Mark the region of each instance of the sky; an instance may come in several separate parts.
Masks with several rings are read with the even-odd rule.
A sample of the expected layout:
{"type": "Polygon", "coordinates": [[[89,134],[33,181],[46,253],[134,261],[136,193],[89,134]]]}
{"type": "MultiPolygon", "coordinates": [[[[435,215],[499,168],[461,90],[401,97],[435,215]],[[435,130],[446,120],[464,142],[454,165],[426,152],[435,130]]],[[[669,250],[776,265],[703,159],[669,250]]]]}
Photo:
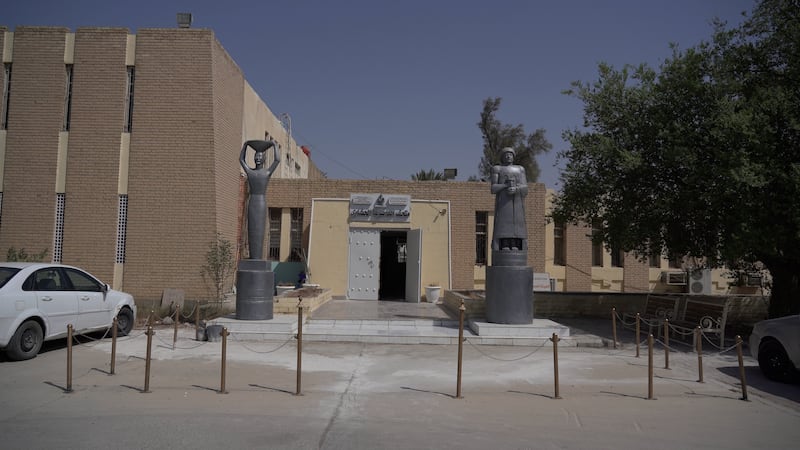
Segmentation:
{"type": "Polygon", "coordinates": [[[584,105],[576,98],[563,94],[573,81],[595,82],[599,62],[616,66],[645,63],[655,68],[671,55],[670,42],[686,49],[711,38],[713,18],[725,20],[732,26],[741,22],[743,11],[751,12],[756,0],[401,0],[180,1],[38,0],[0,0],[0,23],[11,30],[20,25],[65,26],[74,31],[81,26],[127,27],[132,34],[141,28],[176,27],[176,12],[193,13],[193,28],[212,28],[217,39],[239,66],[248,82],[276,115],[288,114],[292,124],[292,134],[298,144],[309,146],[314,163],[330,178],[407,180],[419,170],[457,168],[459,181],[477,174],[483,146],[477,123],[484,98],[502,97],[497,117],[502,123],[523,125],[528,134],[542,127],[554,149],[536,159],[542,171],[538,181],[558,190],[562,162],[557,155],[568,147],[561,137],[563,131],[582,127],[584,105]]]}

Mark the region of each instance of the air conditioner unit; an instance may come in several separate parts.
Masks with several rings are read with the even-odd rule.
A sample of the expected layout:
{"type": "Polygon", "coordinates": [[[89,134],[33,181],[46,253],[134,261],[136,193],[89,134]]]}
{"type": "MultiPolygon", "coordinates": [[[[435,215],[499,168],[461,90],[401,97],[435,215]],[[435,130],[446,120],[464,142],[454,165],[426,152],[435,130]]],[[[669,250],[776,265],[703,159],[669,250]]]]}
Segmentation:
{"type": "Polygon", "coordinates": [[[763,283],[763,277],[761,273],[748,273],[744,275],[744,282],[745,286],[752,287],[762,287],[763,283]]]}
{"type": "Polygon", "coordinates": [[[700,269],[698,270],[693,270],[689,272],[688,287],[688,293],[693,294],[698,294],[711,295],[711,271],[708,269],[700,269]]]}
{"type": "Polygon", "coordinates": [[[687,284],[687,273],[682,271],[672,271],[670,272],[662,272],[662,281],[668,285],[675,286],[681,286],[687,284]]]}

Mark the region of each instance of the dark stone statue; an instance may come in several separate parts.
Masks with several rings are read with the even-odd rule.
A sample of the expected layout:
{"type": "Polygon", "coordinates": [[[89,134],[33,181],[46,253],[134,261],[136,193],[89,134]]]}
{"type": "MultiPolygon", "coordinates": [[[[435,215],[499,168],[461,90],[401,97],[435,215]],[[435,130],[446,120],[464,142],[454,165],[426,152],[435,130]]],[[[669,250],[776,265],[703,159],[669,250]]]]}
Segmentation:
{"type": "Polygon", "coordinates": [[[249,259],[263,259],[264,238],[265,234],[267,209],[266,196],[267,185],[272,174],[281,161],[276,143],[272,141],[251,140],[245,142],[242,148],[240,156],[240,163],[247,176],[249,188],[249,195],[247,207],[247,228],[249,255],[249,259]],[[246,161],[247,147],[252,147],[255,151],[254,158],[255,168],[250,168],[246,161]],[[267,169],[264,165],[266,158],[266,152],[271,146],[274,150],[274,161],[267,169]]]}
{"type": "Polygon", "coordinates": [[[515,149],[505,147],[501,152],[501,165],[493,166],[491,170],[491,191],[495,196],[494,226],[492,240],[492,261],[486,272],[486,316],[489,323],[512,324],[531,324],[533,319],[533,269],[527,265],[528,239],[524,204],[528,189],[524,166],[514,165],[515,149]]]}
{"type": "Polygon", "coordinates": [[[264,241],[267,217],[266,191],[270,177],[280,162],[280,158],[277,146],[274,141],[249,140],[244,143],[240,156],[240,163],[247,176],[249,191],[247,210],[247,229],[249,257],[238,262],[237,278],[236,318],[242,320],[268,320],[273,318],[274,274],[271,270],[271,265],[264,257],[264,241]],[[255,168],[250,168],[246,161],[248,146],[255,151],[254,159],[255,168]],[[264,166],[266,158],[266,151],[270,148],[274,148],[274,161],[268,168],[264,166]]]}

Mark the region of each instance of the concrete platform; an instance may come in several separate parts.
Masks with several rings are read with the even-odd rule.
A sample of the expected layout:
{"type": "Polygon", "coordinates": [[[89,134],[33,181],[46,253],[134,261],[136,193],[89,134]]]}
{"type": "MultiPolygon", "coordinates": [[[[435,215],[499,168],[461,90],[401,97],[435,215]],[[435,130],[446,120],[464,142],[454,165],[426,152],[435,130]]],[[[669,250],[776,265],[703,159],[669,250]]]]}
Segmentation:
{"type": "MultiPolygon", "coordinates": [[[[458,320],[440,305],[424,303],[415,304],[399,302],[374,301],[331,300],[303,319],[303,339],[307,341],[380,343],[389,344],[458,344],[458,320]]],[[[464,337],[472,345],[542,346],[555,332],[561,339],[559,345],[570,346],[603,347],[608,343],[601,337],[586,333],[572,336],[568,326],[546,319],[535,319],[531,325],[513,325],[491,324],[480,318],[465,322],[464,337]]],[[[298,334],[297,314],[275,314],[273,320],[259,321],[240,321],[231,316],[211,320],[208,324],[223,325],[239,340],[283,340],[298,334]]]]}

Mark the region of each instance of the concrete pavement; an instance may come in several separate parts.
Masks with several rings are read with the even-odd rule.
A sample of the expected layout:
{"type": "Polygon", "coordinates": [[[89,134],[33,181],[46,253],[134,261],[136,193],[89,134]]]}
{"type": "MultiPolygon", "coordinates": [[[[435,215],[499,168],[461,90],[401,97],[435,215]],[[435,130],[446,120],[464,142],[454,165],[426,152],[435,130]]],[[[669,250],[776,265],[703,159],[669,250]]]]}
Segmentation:
{"type": "MultiPolygon", "coordinates": [[[[195,342],[193,328],[183,326],[172,350],[172,327],[159,327],[153,337],[150,393],[144,393],[146,338],[141,328],[117,343],[116,375],[109,375],[111,340],[94,341],[73,347],[73,393],[65,393],[66,349],[57,343],[29,362],[0,362],[0,429],[4,448],[567,448],[790,448],[800,441],[800,386],[775,384],[762,377],[753,359],[745,359],[750,401],[742,401],[735,353],[704,354],[705,383],[697,383],[697,357],[678,346],[670,356],[670,370],[664,369],[663,350],[655,354],[654,400],[647,400],[647,353],[636,359],[630,336],[621,332],[622,348],[559,347],[560,400],[554,399],[553,354],[551,343],[535,346],[504,346],[464,343],[462,399],[456,399],[457,345],[410,345],[322,342],[303,342],[301,396],[297,396],[297,345],[294,339],[259,341],[229,339],[226,351],[226,394],[221,394],[221,342],[195,342]]],[[[608,321],[574,320],[573,330],[605,329],[608,321]]]]}

